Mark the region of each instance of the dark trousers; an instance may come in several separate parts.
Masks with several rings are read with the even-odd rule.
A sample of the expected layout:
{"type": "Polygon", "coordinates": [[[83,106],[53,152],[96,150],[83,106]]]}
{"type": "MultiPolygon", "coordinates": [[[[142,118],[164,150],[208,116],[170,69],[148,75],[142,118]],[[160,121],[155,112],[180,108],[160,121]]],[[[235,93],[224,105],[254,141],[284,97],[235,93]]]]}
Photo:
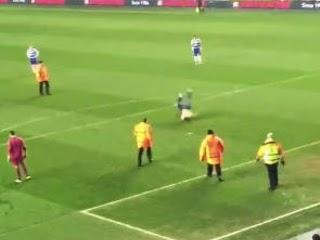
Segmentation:
{"type": "MultiPolygon", "coordinates": [[[[138,149],[138,167],[141,167],[142,165],[142,158],[144,150],[144,148],[142,147],[138,149]]],[[[152,151],[151,147],[148,147],[146,150],[147,156],[149,163],[153,162],[152,161],[152,151]]]]}
{"type": "Polygon", "coordinates": [[[278,163],[273,163],[275,164],[265,164],[267,168],[269,181],[270,190],[274,190],[278,185],[278,163]]]}
{"type": "Polygon", "coordinates": [[[219,164],[207,164],[207,176],[210,177],[212,176],[213,172],[213,168],[215,167],[216,174],[218,178],[220,178],[222,174],[221,167],[221,165],[219,164]]]}
{"type": "Polygon", "coordinates": [[[44,95],[45,94],[50,95],[50,86],[48,81],[41,81],[43,82],[39,82],[39,91],[40,95],[44,95]]]}

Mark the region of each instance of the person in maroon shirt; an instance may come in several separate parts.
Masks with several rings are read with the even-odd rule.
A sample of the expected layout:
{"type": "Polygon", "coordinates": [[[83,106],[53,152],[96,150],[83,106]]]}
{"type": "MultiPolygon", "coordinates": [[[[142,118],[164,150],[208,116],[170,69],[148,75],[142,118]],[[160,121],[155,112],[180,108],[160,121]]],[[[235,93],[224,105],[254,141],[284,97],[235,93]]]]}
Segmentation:
{"type": "Polygon", "coordinates": [[[9,138],[7,144],[7,157],[9,162],[11,162],[11,163],[14,168],[16,172],[16,177],[17,177],[15,181],[16,183],[20,183],[22,182],[21,169],[23,170],[25,177],[26,181],[31,179],[31,177],[28,173],[28,171],[26,165],[24,161],[26,158],[26,150],[27,152],[26,146],[23,139],[20,137],[16,136],[14,131],[10,131],[9,136],[9,138]]]}

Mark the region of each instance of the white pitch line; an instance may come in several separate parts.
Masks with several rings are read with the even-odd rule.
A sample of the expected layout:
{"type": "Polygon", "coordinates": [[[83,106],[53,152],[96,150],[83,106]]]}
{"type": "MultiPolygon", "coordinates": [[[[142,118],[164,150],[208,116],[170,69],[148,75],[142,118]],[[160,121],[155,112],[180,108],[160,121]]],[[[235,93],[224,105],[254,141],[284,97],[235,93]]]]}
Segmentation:
{"type": "MultiPolygon", "coordinates": [[[[69,132],[70,131],[81,130],[81,129],[93,127],[109,123],[122,120],[123,119],[139,116],[145,114],[147,114],[158,111],[169,107],[165,106],[167,107],[163,107],[150,109],[143,111],[117,117],[95,122],[73,127],[59,131],[53,131],[37,135],[25,138],[23,138],[27,141],[35,140],[37,139],[46,137],[54,135],[61,133],[69,132]]],[[[0,143],[0,146],[4,146],[7,144],[5,143],[0,143]]]]}
{"type": "Polygon", "coordinates": [[[320,144],[320,140],[316,141],[306,144],[292,148],[286,151],[287,153],[290,152],[296,151],[307,147],[315,146],[320,144]]]}
{"type": "MultiPolygon", "coordinates": [[[[60,131],[54,131],[37,135],[27,138],[24,139],[26,140],[33,140],[53,135],[70,131],[79,130],[89,127],[92,127],[101,125],[116,121],[141,115],[163,110],[168,108],[172,108],[171,104],[168,106],[160,107],[156,108],[148,109],[147,110],[117,117],[96,122],[82,125],[74,127],[60,131]]],[[[200,100],[200,102],[231,95],[233,95],[247,91],[251,89],[267,86],[290,82],[293,81],[300,80],[306,77],[313,76],[310,74],[308,75],[303,75],[287,79],[280,81],[257,85],[251,87],[241,88],[230,91],[222,92],[219,94],[209,96],[200,100]]],[[[6,143],[0,143],[0,147],[6,145],[6,143]]]]}
{"type": "Polygon", "coordinates": [[[2,129],[0,129],[0,133],[8,131],[22,126],[30,124],[44,120],[48,118],[49,117],[40,117],[38,118],[34,118],[20,123],[9,126],[2,129]]]}
{"type": "Polygon", "coordinates": [[[67,116],[72,114],[80,112],[85,111],[115,106],[122,105],[139,102],[149,101],[151,99],[146,99],[142,100],[132,100],[122,101],[115,103],[109,104],[111,103],[106,104],[94,105],[73,110],[60,113],[57,113],[50,116],[46,116],[32,119],[16,124],[0,129],[0,133],[10,130],[20,127],[28,125],[34,123],[38,122],[55,118],[67,116]]]}
{"type": "Polygon", "coordinates": [[[227,238],[253,229],[257,228],[266,224],[267,224],[283,219],[296,214],[299,213],[303,212],[307,210],[315,208],[320,206],[320,202],[319,202],[312,204],[302,208],[295,210],[279,216],[269,219],[253,225],[246,227],[230,233],[217,237],[208,240],[219,240],[227,238]]]}
{"type": "Polygon", "coordinates": [[[159,238],[159,239],[170,240],[176,240],[173,238],[169,237],[152,232],[138,227],[134,226],[118,221],[108,218],[95,214],[87,212],[88,211],[81,211],[82,214],[98,219],[104,221],[121,226],[144,234],[159,238]]]}
{"type": "MultiPolygon", "coordinates": [[[[270,86],[292,82],[301,80],[305,78],[310,77],[317,74],[314,73],[312,74],[306,74],[290,78],[279,81],[265,83],[263,84],[254,85],[249,87],[236,89],[232,91],[224,92],[217,95],[224,96],[232,95],[236,94],[252,90],[252,89],[270,86]]],[[[208,95],[208,96],[203,98],[202,101],[206,101],[216,97],[214,96],[216,95],[208,95]]]]}
{"type": "MultiPolygon", "coordinates": [[[[100,208],[118,204],[126,201],[141,197],[157,192],[168,189],[173,188],[180,185],[194,181],[202,178],[206,176],[204,175],[194,177],[190,178],[174,183],[156,188],[149,190],[123,198],[106,203],[99,205],[95,206],[82,210],[83,211],[89,212],[100,208]]],[[[296,147],[286,150],[286,153],[297,151],[301,149],[313,146],[318,145],[320,144],[320,140],[313,142],[296,147]]],[[[250,164],[255,163],[255,160],[251,160],[226,168],[223,169],[223,172],[242,167],[250,164]]]]}

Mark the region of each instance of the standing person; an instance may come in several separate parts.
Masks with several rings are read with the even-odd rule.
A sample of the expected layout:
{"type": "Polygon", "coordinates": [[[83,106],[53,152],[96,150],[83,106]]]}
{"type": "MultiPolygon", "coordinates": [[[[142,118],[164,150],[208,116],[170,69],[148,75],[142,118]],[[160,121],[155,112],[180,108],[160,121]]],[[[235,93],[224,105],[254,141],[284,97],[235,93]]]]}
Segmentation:
{"type": "Polygon", "coordinates": [[[263,160],[268,172],[269,184],[269,189],[270,191],[274,191],[278,186],[278,169],[279,161],[283,166],[285,165],[284,156],[284,151],[280,143],[278,143],[272,138],[273,134],[268,132],[266,140],[265,139],[264,144],[259,147],[256,157],[257,162],[261,160],[263,160]]]}
{"type": "Polygon", "coordinates": [[[26,158],[26,154],[27,150],[24,141],[21,137],[16,136],[14,131],[10,131],[9,136],[9,138],[7,144],[7,157],[8,161],[10,161],[16,172],[16,178],[15,182],[17,183],[21,183],[22,182],[22,178],[20,169],[21,167],[23,171],[25,176],[26,181],[31,179],[31,177],[28,173],[28,171],[26,165],[24,161],[26,158]]]}
{"type": "Polygon", "coordinates": [[[202,58],[201,54],[202,50],[202,46],[201,39],[195,35],[194,35],[191,41],[191,46],[193,58],[195,65],[198,65],[202,63],[202,58]]]}
{"type": "Polygon", "coordinates": [[[205,9],[204,8],[204,0],[196,0],[196,12],[199,13],[203,13],[205,9]]]}
{"type": "Polygon", "coordinates": [[[31,46],[29,46],[26,53],[27,57],[28,58],[31,65],[32,70],[35,74],[36,73],[38,65],[38,61],[39,55],[40,55],[39,50],[38,50],[35,48],[31,46]]]}
{"type": "Polygon", "coordinates": [[[211,128],[207,132],[207,136],[205,137],[201,143],[200,149],[199,152],[199,157],[200,161],[205,162],[207,165],[207,176],[212,178],[213,168],[215,168],[217,178],[221,183],[223,180],[221,176],[222,176],[221,164],[222,164],[223,160],[224,147],[224,143],[222,139],[217,136],[211,128]]]}
{"type": "Polygon", "coordinates": [[[40,95],[51,95],[50,91],[49,76],[48,70],[46,66],[43,61],[40,60],[39,63],[39,67],[37,72],[36,73],[37,80],[39,84],[39,91],[40,95]]]}
{"type": "Polygon", "coordinates": [[[149,163],[152,163],[152,151],[153,137],[152,128],[150,124],[148,123],[146,118],[145,117],[142,121],[134,126],[134,135],[136,138],[137,145],[138,151],[138,167],[142,167],[142,158],[144,150],[146,149],[147,155],[147,156],[149,163]]]}

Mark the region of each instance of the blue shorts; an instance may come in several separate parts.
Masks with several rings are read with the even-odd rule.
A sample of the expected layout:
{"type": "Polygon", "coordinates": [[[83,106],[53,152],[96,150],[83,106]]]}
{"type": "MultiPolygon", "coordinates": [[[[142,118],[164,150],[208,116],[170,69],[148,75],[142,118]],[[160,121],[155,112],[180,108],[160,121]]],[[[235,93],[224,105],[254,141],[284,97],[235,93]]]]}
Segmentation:
{"type": "Polygon", "coordinates": [[[196,56],[201,55],[201,53],[200,48],[194,48],[193,51],[193,55],[196,56]]]}
{"type": "Polygon", "coordinates": [[[37,58],[32,58],[28,59],[30,60],[31,65],[34,65],[38,63],[37,58]]]}

